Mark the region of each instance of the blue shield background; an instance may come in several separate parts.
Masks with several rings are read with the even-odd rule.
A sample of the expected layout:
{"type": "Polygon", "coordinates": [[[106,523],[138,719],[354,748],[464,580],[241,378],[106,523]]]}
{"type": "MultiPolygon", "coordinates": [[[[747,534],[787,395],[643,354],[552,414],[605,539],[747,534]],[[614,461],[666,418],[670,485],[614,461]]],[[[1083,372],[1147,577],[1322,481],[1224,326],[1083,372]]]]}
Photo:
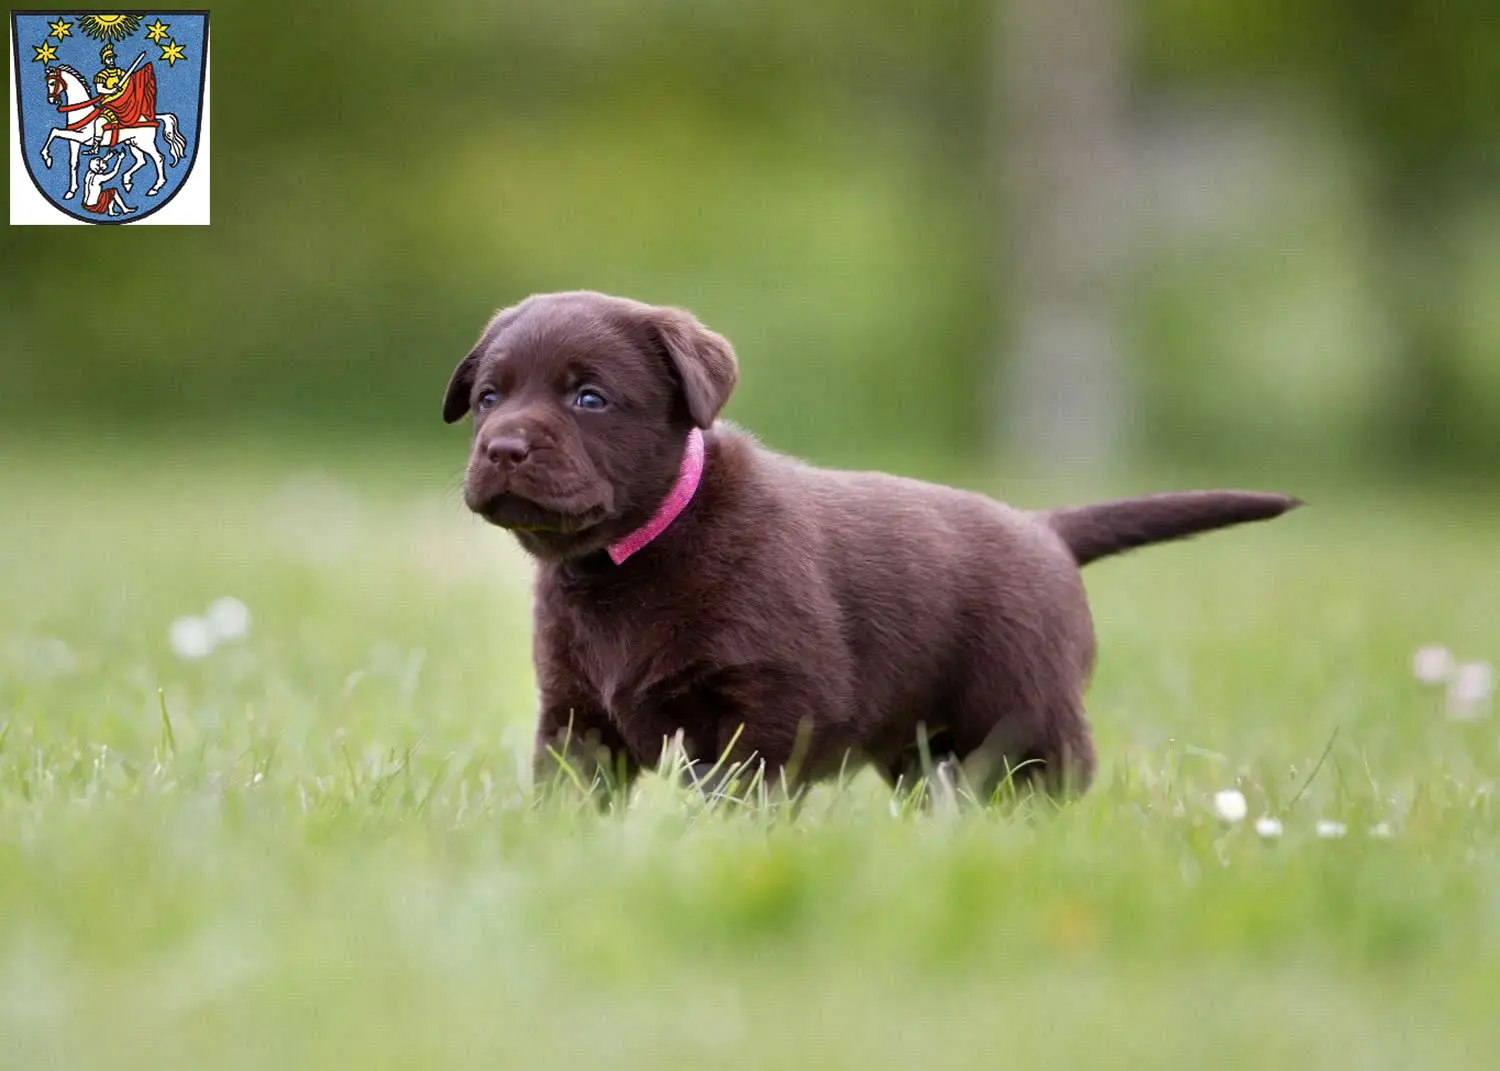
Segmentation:
{"type": "MultiPolygon", "coordinates": [[[[187,146],[185,156],[173,165],[164,139],[159,133],[157,143],[163,157],[167,184],[153,197],[145,194],[155,181],[155,168],[150,160],[135,174],[133,190],[124,197],[137,212],[112,218],[83,210],[82,176],[92,156],[79,158],[79,191],[72,200],[63,200],[68,187],[69,143],[59,138],[52,143],[53,166],[47,169],[39,152],[53,127],[65,127],[68,119],[46,100],[45,67],[61,63],[76,68],[91,88],[93,76],[102,66],[99,55],[106,42],[86,36],[79,19],[92,9],[82,9],[76,12],[16,12],[12,15],[22,155],[34,183],[50,202],[71,216],[93,223],[128,223],[144,218],[168,203],[189,179],[198,149],[208,33],[208,12],[141,13],[141,21],[134,33],[113,42],[118,67],[128,68],[143,50],[147,54],[141,65],[154,64],[157,87],[157,114],[174,113],[187,146]],[[182,47],[185,57],[171,64],[162,59],[163,47],[171,41],[182,47]],[[57,51],[56,61],[36,61],[36,47],[46,42],[57,51]],[[146,30],[158,20],[170,28],[159,44],[151,40],[146,30]],[[59,41],[50,27],[60,19],[72,24],[69,34],[59,41]]],[[[127,169],[134,159],[127,153],[127,169]]],[[[110,185],[119,186],[118,176],[110,185]]]]}

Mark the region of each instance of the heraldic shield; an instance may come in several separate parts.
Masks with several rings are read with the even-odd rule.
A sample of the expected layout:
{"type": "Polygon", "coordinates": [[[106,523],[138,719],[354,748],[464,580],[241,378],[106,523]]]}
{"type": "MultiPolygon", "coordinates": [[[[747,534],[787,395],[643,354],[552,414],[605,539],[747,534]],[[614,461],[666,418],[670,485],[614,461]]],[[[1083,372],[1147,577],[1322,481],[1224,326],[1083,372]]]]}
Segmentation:
{"type": "Polygon", "coordinates": [[[190,181],[202,125],[208,31],[208,12],[28,11],[11,13],[20,147],[30,177],[44,198],[63,213],[91,223],[132,223],[168,204],[190,181]]]}

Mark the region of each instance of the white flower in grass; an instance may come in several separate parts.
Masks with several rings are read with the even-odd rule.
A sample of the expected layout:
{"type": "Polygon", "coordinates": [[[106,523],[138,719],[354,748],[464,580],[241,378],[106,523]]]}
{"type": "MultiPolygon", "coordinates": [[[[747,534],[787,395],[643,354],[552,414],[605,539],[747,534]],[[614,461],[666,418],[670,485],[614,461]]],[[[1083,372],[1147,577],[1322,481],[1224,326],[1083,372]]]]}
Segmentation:
{"type": "Polygon", "coordinates": [[[1419,682],[1429,685],[1437,685],[1448,681],[1454,669],[1454,659],[1452,653],[1446,648],[1440,645],[1428,645],[1417,650],[1413,658],[1413,673],[1419,682]]]}
{"type": "Polygon", "coordinates": [[[1232,823],[1237,823],[1244,820],[1248,812],[1247,802],[1243,794],[1237,790],[1230,789],[1217,792],[1214,797],[1214,811],[1221,820],[1232,823]]]}
{"type": "Polygon", "coordinates": [[[1317,821],[1316,828],[1317,836],[1324,839],[1338,839],[1344,837],[1347,832],[1347,827],[1344,823],[1327,819],[1317,821]]]}
{"type": "Polygon", "coordinates": [[[208,616],[220,640],[241,639],[248,635],[250,623],[250,614],[246,605],[235,597],[223,597],[214,601],[209,608],[208,616]]]}
{"type": "Polygon", "coordinates": [[[169,632],[169,639],[171,647],[178,656],[185,659],[194,660],[204,658],[212,652],[216,643],[216,633],[212,622],[205,618],[193,616],[178,618],[172,622],[169,632]]]}
{"type": "Polygon", "coordinates": [[[1387,822],[1380,822],[1369,829],[1369,834],[1372,838],[1381,839],[1390,839],[1394,834],[1392,827],[1387,822]]]}
{"type": "Polygon", "coordinates": [[[1256,819],[1255,830],[1260,837],[1267,839],[1277,839],[1283,834],[1283,825],[1280,820],[1269,815],[1256,819]]]}
{"type": "Polygon", "coordinates": [[[1474,716],[1492,695],[1494,688],[1494,670],[1488,663],[1465,663],[1457,666],[1449,682],[1448,701],[1450,713],[1457,717],[1474,716]]]}

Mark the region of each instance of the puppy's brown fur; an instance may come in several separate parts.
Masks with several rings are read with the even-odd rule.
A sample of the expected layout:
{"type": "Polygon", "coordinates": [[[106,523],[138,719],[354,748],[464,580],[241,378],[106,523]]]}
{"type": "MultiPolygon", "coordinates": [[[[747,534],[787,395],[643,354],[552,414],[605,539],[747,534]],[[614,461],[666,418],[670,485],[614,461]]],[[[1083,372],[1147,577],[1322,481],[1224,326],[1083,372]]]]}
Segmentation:
{"type": "Polygon", "coordinates": [[[773,452],[716,419],[738,379],[731,345],[685,312],[587,292],[536,295],[499,313],[453,373],[444,402],[445,421],[476,413],[464,498],[470,509],[512,532],[536,561],[534,658],[539,687],[538,770],[562,750],[588,774],[604,766],[631,776],[659,760],[665,742],[680,731],[691,759],[763,760],[770,775],[817,780],[852,760],[872,763],[891,781],[915,773],[920,749],[967,762],[987,783],[1016,769],[1054,789],[1087,787],[1097,761],[1081,698],[1095,659],[1095,638],[1078,566],[1130,548],[1281,514],[1298,503],[1284,496],[1241,491],[1171,494],[1044,513],[1022,512],[980,495],[883,474],[827,471],[773,452]],[[706,432],[706,465],[697,496],[661,536],[617,567],[603,549],[648,520],[676,479],[689,431],[695,425],[706,432]]]}

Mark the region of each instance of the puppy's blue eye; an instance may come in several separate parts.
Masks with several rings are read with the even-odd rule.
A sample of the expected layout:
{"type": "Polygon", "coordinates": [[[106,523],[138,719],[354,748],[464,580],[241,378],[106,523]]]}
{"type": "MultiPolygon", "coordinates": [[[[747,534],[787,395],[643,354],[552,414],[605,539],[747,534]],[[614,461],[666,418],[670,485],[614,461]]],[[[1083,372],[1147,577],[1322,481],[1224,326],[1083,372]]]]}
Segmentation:
{"type": "Polygon", "coordinates": [[[499,396],[497,392],[493,390],[486,390],[479,394],[475,404],[476,411],[481,412],[486,412],[494,408],[499,403],[499,396]]]}
{"type": "Polygon", "coordinates": [[[603,395],[593,389],[586,389],[579,392],[574,401],[576,407],[588,410],[600,410],[606,407],[607,403],[603,395]]]}

